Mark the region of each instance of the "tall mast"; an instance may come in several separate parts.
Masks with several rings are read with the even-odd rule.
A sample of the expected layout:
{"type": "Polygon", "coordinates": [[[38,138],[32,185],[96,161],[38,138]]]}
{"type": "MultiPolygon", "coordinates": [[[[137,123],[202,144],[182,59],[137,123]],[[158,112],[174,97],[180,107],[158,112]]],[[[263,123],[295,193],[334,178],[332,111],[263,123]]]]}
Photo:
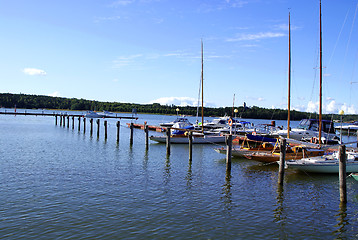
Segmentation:
{"type": "Polygon", "coordinates": [[[202,97],[201,95],[202,109],[202,133],[204,133],[204,108],[203,99],[204,101],[203,92],[203,42],[201,39],[201,61],[202,65],[201,76],[201,89],[202,97]]]}
{"type": "Polygon", "coordinates": [[[288,109],[287,126],[287,138],[291,137],[290,136],[290,99],[291,77],[291,43],[290,26],[290,11],[289,13],[289,29],[288,27],[289,33],[289,51],[288,68],[288,109]]]}
{"type": "Polygon", "coordinates": [[[322,29],[321,12],[321,0],[320,1],[320,9],[319,7],[320,15],[320,85],[319,90],[320,88],[319,95],[319,131],[319,144],[321,144],[322,130],[322,29]]]}

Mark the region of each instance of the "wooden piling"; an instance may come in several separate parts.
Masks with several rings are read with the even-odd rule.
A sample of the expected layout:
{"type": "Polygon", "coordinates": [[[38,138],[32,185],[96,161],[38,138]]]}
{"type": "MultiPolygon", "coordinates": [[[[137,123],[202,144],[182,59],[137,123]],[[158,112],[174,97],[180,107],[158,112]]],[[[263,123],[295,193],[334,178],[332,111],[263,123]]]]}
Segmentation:
{"type": "Polygon", "coordinates": [[[90,136],[92,136],[93,132],[93,118],[91,118],[90,121],[90,136]]]}
{"type": "Polygon", "coordinates": [[[69,118],[70,118],[69,114],[67,117],[67,128],[69,128],[70,123],[68,122],[70,122],[69,118]]]}
{"type": "Polygon", "coordinates": [[[148,149],[149,145],[149,135],[148,137],[149,133],[149,129],[148,125],[145,125],[144,129],[145,133],[145,143],[146,151],[148,149]]]}
{"type": "Polygon", "coordinates": [[[80,131],[80,123],[81,117],[78,117],[78,131],[80,131]]]}
{"type": "Polygon", "coordinates": [[[280,139],[280,156],[279,171],[278,184],[281,186],[283,186],[284,174],[285,167],[285,163],[286,145],[286,139],[280,139]]]}
{"type": "Polygon", "coordinates": [[[119,142],[119,138],[120,134],[119,135],[120,131],[120,121],[117,121],[116,125],[117,127],[117,142],[119,142]]]}
{"type": "Polygon", "coordinates": [[[347,201],[347,197],[346,178],[346,147],[345,145],[341,145],[339,148],[339,175],[340,193],[340,202],[342,203],[346,203],[347,201]]]}
{"type": "Polygon", "coordinates": [[[96,120],[97,126],[97,138],[99,138],[100,124],[100,119],[98,119],[96,120]]]}
{"type": "Polygon", "coordinates": [[[74,116],[72,116],[72,129],[74,129],[74,116]]]}
{"type": "Polygon", "coordinates": [[[105,135],[105,139],[107,139],[107,120],[104,120],[104,127],[105,135]]]}
{"type": "Polygon", "coordinates": [[[84,129],[83,131],[85,134],[86,130],[86,119],[87,118],[83,117],[83,125],[84,129]]]}
{"type": "Polygon", "coordinates": [[[226,167],[227,171],[230,171],[231,170],[231,166],[232,150],[232,134],[230,134],[226,136],[227,151],[226,154],[226,167]]]}
{"type": "Polygon", "coordinates": [[[133,132],[134,126],[132,122],[130,125],[130,145],[133,145],[133,132]]]}
{"type": "Polygon", "coordinates": [[[65,127],[66,123],[65,125],[66,120],[65,122],[66,119],[66,116],[64,114],[63,116],[63,127],[65,127]]]}
{"type": "Polygon", "coordinates": [[[170,154],[170,144],[171,132],[171,128],[167,128],[166,131],[166,151],[168,157],[170,154]]]}
{"type": "Polygon", "coordinates": [[[62,122],[63,120],[61,114],[60,116],[60,126],[62,126],[62,122]]]}
{"type": "Polygon", "coordinates": [[[58,122],[57,117],[57,113],[55,116],[55,124],[57,127],[58,122]]]}
{"type": "Polygon", "coordinates": [[[192,150],[193,136],[191,131],[190,130],[188,135],[189,145],[189,161],[192,161],[192,150]]]}

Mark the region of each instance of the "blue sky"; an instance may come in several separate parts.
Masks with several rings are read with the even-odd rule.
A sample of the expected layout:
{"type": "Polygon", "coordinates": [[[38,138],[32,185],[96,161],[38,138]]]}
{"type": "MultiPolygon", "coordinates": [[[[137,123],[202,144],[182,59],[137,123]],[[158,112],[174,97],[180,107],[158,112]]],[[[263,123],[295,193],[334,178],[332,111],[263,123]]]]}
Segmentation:
{"type": "MultiPolygon", "coordinates": [[[[235,93],[235,106],[241,106],[245,102],[250,106],[287,109],[288,41],[288,13],[290,8],[291,16],[292,76],[291,109],[314,112],[318,110],[319,76],[319,0],[213,0],[209,1],[185,0],[52,0],[0,0],[0,41],[1,51],[0,66],[1,92],[35,94],[95,100],[143,104],[157,102],[163,104],[190,105],[197,104],[201,71],[201,38],[204,44],[204,101],[206,106],[215,107],[232,106],[235,93]]],[[[341,108],[347,113],[358,113],[358,82],[356,69],[358,53],[357,39],[358,35],[356,19],[357,0],[322,0],[323,39],[323,97],[324,113],[337,113],[341,108]]]]}

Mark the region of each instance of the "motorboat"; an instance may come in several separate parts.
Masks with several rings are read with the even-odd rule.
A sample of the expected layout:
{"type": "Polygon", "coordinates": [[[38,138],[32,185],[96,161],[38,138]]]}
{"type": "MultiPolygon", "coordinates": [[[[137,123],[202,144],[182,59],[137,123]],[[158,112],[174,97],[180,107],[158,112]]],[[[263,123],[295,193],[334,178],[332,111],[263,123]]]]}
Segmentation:
{"type": "Polygon", "coordinates": [[[171,134],[174,135],[178,136],[183,135],[189,130],[194,130],[194,126],[190,123],[185,121],[183,122],[176,122],[173,126],[172,124],[171,134]]]}
{"type": "Polygon", "coordinates": [[[101,118],[105,117],[105,114],[104,113],[100,113],[93,111],[88,111],[84,116],[84,117],[89,118],[101,118]]]}
{"type": "MultiPolygon", "coordinates": [[[[290,130],[290,138],[295,139],[301,141],[305,141],[318,142],[319,134],[319,120],[315,119],[302,119],[297,127],[290,130]]],[[[334,125],[332,121],[326,120],[322,120],[322,133],[321,142],[328,144],[340,144],[340,138],[336,135],[334,125]]],[[[287,136],[287,130],[276,130],[273,134],[273,136],[287,136]]]]}
{"type": "MultiPolygon", "coordinates": [[[[306,158],[303,158],[299,160],[293,160],[295,161],[289,160],[284,163],[289,168],[294,169],[305,172],[322,173],[339,173],[339,153],[340,152],[336,151],[331,154],[306,158]]],[[[358,172],[358,152],[352,151],[346,151],[346,157],[347,155],[346,164],[346,173],[358,172]]]]}
{"type": "Polygon", "coordinates": [[[192,125],[189,120],[187,120],[189,119],[184,116],[178,116],[177,119],[174,120],[170,122],[162,123],[158,124],[162,127],[171,127],[176,123],[186,123],[192,125]]]}

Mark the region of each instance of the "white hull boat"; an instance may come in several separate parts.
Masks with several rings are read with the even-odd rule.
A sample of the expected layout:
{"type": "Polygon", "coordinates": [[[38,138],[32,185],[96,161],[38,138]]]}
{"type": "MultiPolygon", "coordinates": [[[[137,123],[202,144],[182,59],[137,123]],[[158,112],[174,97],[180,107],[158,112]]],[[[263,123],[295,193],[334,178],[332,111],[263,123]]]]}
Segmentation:
{"type": "MultiPolygon", "coordinates": [[[[290,131],[290,138],[301,141],[310,141],[314,140],[314,143],[318,142],[319,134],[318,130],[319,130],[318,124],[319,124],[318,120],[314,119],[302,119],[297,128],[292,128],[290,131]]],[[[322,137],[321,141],[326,144],[338,144],[340,141],[339,137],[336,135],[334,126],[332,121],[322,120],[322,137]]],[[[275,136],[283,136],[283,137],[287,136],[287,130],[278,130],[272,134],[275,136]]]]}
{"type": "Polygon", "coordinates": [[[185,123],[191,125],[192,125],[188,119],[184,116],[179,116],[181,117],[177,117],[177,119],[173,120],[175,121],[164,123],[163,123],[158,124],[162,127],[171,127],[176,123],[185,123]]]}
{"type": "MultiPolygon", "coordinates": [[[[225,141],[226,137],[224,136],[211,135],[197,136],[194,135],[192,139],[194,145],[195,144],[201,144],[220,143],[225,143],[225,141]]],[[[188,144],[189,142],[189,138],[184,136],[179,136],[181,137],[171,137],[170,139],[170,143],[177,144],[188,144]]],[[[167,136],[150,136],[150,140],[155,141],[161,143],[166,143],[167,136]]]]}
{"type": "MultiPolygon", "coordinates": [[[[335,152],[331,155],[326,155],[308,158],[304,158],[299,160],[291,161],[286,161],[286,166],[289,168],[298,170],[306,172],[321,173],[339,173],[339,163],[338,152],[335,152]]],[[[358,172],[358,152],[347,152],[346,171],[348,173],[354,172],[358,172]]]]}

